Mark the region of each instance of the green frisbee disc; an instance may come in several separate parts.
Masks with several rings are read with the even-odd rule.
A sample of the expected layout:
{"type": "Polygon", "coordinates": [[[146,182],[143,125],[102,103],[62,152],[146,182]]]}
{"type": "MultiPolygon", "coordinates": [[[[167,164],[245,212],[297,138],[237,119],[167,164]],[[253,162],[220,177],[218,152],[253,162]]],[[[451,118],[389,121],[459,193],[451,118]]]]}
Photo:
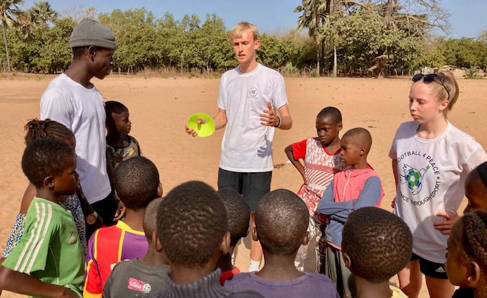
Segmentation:
{"type": "Polygon", "coordinates": [[[187,122],[187,126],[189,129],[193,129],[197,134],[200,137],[206,137],[210,136],[214,133],[215,129],[215,125],[213,120],[212,117],[207,114],[203,113],[197,113],[190,116],[187,122]],[[204,123],[198,124],[198,123],[199,118],[200,119],[204,120],[204,123]]]}

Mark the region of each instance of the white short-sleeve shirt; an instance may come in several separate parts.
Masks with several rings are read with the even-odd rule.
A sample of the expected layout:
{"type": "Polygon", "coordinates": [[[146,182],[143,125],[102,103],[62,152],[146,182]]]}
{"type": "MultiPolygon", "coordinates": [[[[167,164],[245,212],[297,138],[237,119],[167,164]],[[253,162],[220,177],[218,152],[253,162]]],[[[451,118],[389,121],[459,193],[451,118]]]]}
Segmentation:
{"type": "Polygon", "coordinates": [[[226,111],[227,122],[221,148],[220,168],[230,171],[239,172],[264,172],[273,170],[272,153],[272,144],[274,133],[274,127],[265,126],[261,124],[260,115],[263,111],[268,109],[269,101],[276,111],[287,103],[286,91],[283,77],[276,71],[259,64],[254,70],[248,73],[241,73],[238,67],[224,73],[221,79],[219,91],[218,107],[226,111]]]}
{"type": "Polygon", "coordinates": [[[449,123],[446,129],[441,135],[431,139],[420,138],[417,134],[418,124],[413,121],[402,123],[396,132],[389,155],[393,159],[397,159],[398,184],[395,203],[395,213],[407,223],[413,235],[413,252],[423,258],[436,263],[444,263],[448,236],[433,228],[433,224],[444,219],[435,215],[439,213],[456,213],[464,196],[464,185],[467,174],[477,166],[487,160],[487,156],[481,145],[472,137],[449,123]]]}
{"type": "Polygon", "coordinates": [[[106,168],[105,114],[103,97],[95,87],[91,88],[86,88],[73,80],[64,74],[62,74],[51,81],[41,98],[40,109],[40,116],[42,120],[48,118],[63,124],[74,133],[76,140],[77,165],[76,170],[79,175],[84,194],[90,203],[94,203],[107,197],[111,190],[106,168]]]}

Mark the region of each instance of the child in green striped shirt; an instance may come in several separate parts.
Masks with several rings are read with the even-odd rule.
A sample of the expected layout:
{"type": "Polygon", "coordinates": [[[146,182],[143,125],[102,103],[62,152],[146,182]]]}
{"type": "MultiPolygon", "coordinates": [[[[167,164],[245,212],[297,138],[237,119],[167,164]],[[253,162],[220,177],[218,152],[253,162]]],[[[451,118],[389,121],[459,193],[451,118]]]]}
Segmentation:
{"type": "Polygon", "coordinates": [[[75,175],[76,157],[72,148],[64,142],[51,138],[44,138],[35,141],[28,145],[24,152],[22,159],[22,169],[29,180],[36,188],[37,193],[30,205],[26,215],[24,232],[18,244],[0,267],[0,288],[8,291],[35,296],[64,297],[80,297],[82,292],[83,275],[84,271],[83,251],[75,224],[70,213],[60,205],[67,197],[75,192],[77,185],[75,175]]]}

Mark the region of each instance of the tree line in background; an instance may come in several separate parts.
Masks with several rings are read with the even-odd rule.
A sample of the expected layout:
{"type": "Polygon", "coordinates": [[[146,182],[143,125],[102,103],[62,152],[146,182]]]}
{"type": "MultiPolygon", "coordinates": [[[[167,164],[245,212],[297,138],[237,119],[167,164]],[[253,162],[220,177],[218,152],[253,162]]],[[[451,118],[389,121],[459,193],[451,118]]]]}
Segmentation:
{"type": "MultiPolygon", "coordinates": [[[[447,39],[429,34],[433,28],[447,30],[448,16],[441,8],[438,0],[303,0],[295,10],[299,15],[296,28],[285,33],[273,34],[265,33],[260,35],[261,46],[258,52],[258,60],[264,64],[288,74],[292,73],[314,75],[397,75],[427,67],[441,67],[445,65],[473,70],[487,70],[487,31],[476,38],[447,39]],[[307,34],[301,29],[307,29],[307,34]]],[[[178,21],[169,12],[157,19],[151,12],[142,8],[124,11],[116,9],[109,13],[101,13],[96,16],[98,20],[112,29],[116,37],[118,48],[115,54],[115,72],[137,72],[148,69],[161,70],[207,72],[222,71],[236,66],[229,33],[221,18],[211,13],[202,21],[197,15],[186,15],[178,21]]],[[[51,8],[48,2],[40,1],[25,11],[19,10],[22,0],[3,0],[0,4],[0,23],[3,37],[0,41],[0,69],[4,71],[12,70],[36,73],[56,73],[65,70],[69,65],[72,54],[69,45],[69,37],[75,24],[83,17],[95,17],[94,9],[90,8],[74,16],[61,16],[51,8]]]]}

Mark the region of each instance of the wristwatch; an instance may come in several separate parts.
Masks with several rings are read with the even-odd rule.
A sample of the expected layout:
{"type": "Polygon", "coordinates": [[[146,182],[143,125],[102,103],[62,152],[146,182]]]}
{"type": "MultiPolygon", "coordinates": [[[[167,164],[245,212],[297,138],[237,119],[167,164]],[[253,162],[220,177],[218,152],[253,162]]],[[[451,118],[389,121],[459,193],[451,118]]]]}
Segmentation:
{"type": "Polygon", "coordinates": [[[86,222],[88,225],[92,225],[95,224],[98,218],[98,215],[96,211],[93,211],[92,213],[86,216],[86,222]]]}

